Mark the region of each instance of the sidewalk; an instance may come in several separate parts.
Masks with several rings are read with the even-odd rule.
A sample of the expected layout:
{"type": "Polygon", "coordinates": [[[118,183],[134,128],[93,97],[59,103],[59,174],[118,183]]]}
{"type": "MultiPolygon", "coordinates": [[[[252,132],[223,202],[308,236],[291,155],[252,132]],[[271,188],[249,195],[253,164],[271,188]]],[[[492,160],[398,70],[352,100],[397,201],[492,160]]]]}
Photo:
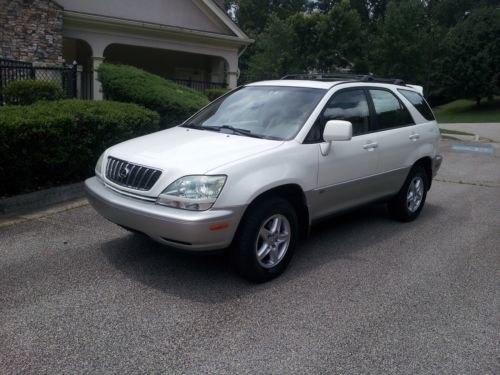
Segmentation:
{"type": "MultiPolygon", "coordinates": [[[[461,131],[477,135],[482,138],[486,138],[495,142],[500,143],[500,122],[498,123],[448,123],[438,124],[441,129],[446,129],[450,130],[461,131]]],[[[451,136],[456,137],[455,134],[451,136]]]]}

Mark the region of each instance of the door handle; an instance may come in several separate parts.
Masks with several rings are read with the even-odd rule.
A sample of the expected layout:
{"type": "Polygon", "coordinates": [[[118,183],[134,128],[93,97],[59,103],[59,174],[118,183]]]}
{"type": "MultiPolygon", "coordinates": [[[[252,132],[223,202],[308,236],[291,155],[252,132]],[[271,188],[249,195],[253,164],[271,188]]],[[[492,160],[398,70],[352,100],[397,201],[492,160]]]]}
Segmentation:
{"type": "Polygon", "coordinates": [[[420,137],[421,136],[417,133],[414,133],[410,135],[409,138],[410,140],[415,141],[419,139],[420,137]]]}
{"type": "Polygon", "coordinates": [[[363,147],[363,149],[368,150],[373,149],[378,147],[378,143],[376,142],[372,142],[365,144],[363,147]]]}

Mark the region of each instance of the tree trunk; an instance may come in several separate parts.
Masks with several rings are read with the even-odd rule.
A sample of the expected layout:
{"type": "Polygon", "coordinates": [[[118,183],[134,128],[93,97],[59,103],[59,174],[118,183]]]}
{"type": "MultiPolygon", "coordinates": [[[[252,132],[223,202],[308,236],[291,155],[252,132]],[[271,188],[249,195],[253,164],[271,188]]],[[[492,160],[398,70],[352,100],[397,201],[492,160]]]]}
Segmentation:
{"type": "Polygon", "coordinates": [[[476,98],[476,103],[477,107],[480,107],[481,97],[477,97],[479,98],[476,98]]]}

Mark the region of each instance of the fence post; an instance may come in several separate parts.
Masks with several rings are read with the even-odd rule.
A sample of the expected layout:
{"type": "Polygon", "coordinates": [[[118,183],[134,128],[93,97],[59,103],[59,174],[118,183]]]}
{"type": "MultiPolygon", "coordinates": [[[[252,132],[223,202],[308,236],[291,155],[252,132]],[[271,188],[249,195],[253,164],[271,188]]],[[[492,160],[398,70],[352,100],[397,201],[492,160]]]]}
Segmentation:
{"type": "Polygon", "coordinates": [[[4,103],[2,91],[4,85],[3,80],[4,70],[2,65],[1,67],[1,60],[0,63],[0,105],[3,105],[4,103]]]}
{"type": "Polygon", "coordinates": [[[77,81],[78,73],[78,69],[77,62],[75,61],[73,61],[71,72],[72,97],[77,99],[78,95],[77,81]]]}

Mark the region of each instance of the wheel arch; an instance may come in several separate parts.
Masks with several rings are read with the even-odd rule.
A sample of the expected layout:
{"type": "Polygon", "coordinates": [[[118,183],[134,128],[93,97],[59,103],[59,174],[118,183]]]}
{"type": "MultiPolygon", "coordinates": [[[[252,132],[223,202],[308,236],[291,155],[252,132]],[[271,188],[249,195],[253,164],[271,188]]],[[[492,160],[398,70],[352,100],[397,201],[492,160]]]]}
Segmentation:
{"type": "Polygon", "coordinates": [[[288,184],[280,185],[269,189],[256,196],[247,207],[240,221],[240,226],[251,209],[264,200],[274,197],[279,197],[287,200],[294,208],[297,214],[299,229],[299,235],[302,239],[308,236],[310,227],[310,220],[306,197],[301,187],[297,184],[290,183],[288,184]]]}
{"type": "Polygon", "coordinates": [[[412,168],[416,166],[421,166],[426,172],[428,177],[427,181],[428,181],[427,187],[426,187],[428,191],[431,187],[432,181],[432,159],[428,156],[426,156],[419,159],[413,164],[412,168]]]}

